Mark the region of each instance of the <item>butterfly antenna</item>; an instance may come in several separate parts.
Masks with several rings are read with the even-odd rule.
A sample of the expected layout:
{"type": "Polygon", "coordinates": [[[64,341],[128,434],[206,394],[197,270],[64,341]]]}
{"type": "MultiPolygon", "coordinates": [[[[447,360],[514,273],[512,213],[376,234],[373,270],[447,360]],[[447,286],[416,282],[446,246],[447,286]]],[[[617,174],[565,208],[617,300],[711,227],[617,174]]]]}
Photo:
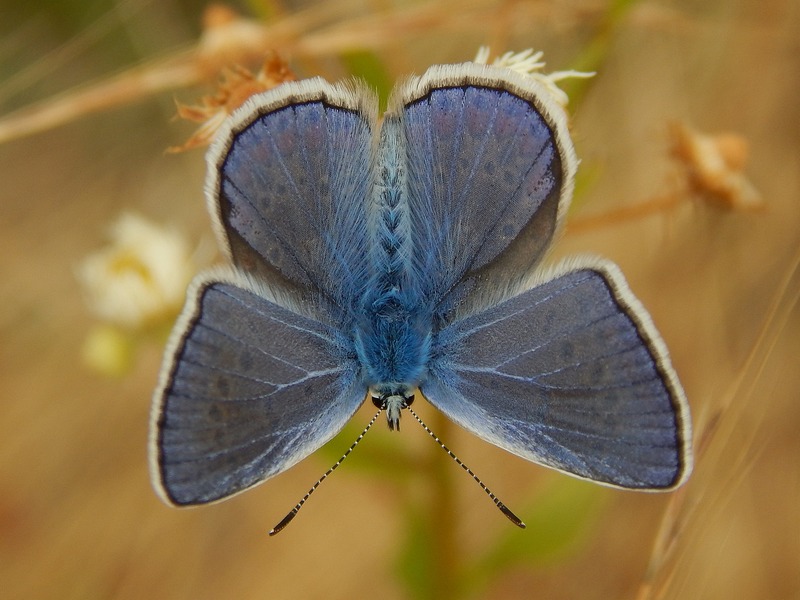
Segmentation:
{"type": "Polygon", "coordinates": [[[508,519],[517,526],[523,529],[526,527],[525,523],[518,517],[500,500],[495,495],[468,466],[455,455],[439,438],[421,419],[408,405],[405,407],[415,419],[448,455],[478,483],[481,488],[508,519]]]}
{"type": "Polygon", "coordinates": [[[293,519],[308,499],[320,485],[349,455],[364,437],[380,415],[384,409],[380,409],[372,418],[361,433],[347,450],[316,482],[302,498],[292,509],[269,533],[270,536],[274,536],[286,527],[293,519]]]}

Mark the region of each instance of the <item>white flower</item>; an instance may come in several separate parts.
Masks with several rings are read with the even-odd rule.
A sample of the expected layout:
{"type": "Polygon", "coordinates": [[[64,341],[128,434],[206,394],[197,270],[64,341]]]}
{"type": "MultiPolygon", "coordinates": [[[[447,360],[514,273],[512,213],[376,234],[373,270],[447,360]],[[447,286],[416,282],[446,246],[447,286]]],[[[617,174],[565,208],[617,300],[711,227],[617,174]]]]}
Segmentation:
{"type": "Polygon", "coordinates": [[[182,304],[187,286],[196,269],[188,243],[177,231],[151,223],[137,214],[123,214],[111,229],[111,245],[86,257],[77,269],[77,275],[84,287],[89,308],[101,319],[128,328],[137,328],[174,315],[182,304]]]}
{"type": "MultiPolygon", "coordinates": [[[[565,107],[568,103],[568,95],[558,87],[556,82],[568,78],[586,78],[594,76],[594,72],[583,72],[571,70],[567,71],[557,71],[549,74],[540,72],[547,64],[541,60],[543,56],[543,51],[534,52],[531,48],[518,53],[508,52],[495,59],[492,64],[496,66],[506,67],[523,75],[534,79],[544,85],[558,103],[565,107]]],[[[487,64],[490,56],[490,49],[485,46],[481,46],[473,62],[480,64],[487,64]]]]}

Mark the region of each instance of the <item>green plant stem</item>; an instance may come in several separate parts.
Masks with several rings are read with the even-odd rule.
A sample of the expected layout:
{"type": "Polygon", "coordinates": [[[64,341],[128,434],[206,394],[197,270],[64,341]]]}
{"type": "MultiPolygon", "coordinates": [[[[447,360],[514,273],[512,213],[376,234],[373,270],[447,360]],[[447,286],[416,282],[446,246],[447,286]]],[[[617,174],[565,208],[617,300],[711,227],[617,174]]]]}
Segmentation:
{"type": "MultiPolygon", "coordinates": [[[[599,72],[603,64],[608,58],[612,44],[618,30],[630,11],[641,0],[612,0],[600,21],[590,42],[584,46],[581,52],[573,61],[569,68],[579,71],[588,72],[599,72]]],[[[592,79],[568,79],[558,85],[569,95],[571,111],[575,111],[583,99],[586,92],[593,83],[592,79]]]]}
{"type": "MultiPolygon", "coordinates": [[[[429,597],[441,600],[449,600],[458,597],[459,570],[463,562],[456,541],[456,516],[455,495],[453,485],[454,465],[450,457],[438,447],[432,444],[432,495],[430,506],[431,542],[433,562],[430,566],[432,584],[429,597]]],[[[452,430],[452,423],[441,413],[435,410],[433,419],[432,428],[442,440],[447,440],[452,430]]]]}

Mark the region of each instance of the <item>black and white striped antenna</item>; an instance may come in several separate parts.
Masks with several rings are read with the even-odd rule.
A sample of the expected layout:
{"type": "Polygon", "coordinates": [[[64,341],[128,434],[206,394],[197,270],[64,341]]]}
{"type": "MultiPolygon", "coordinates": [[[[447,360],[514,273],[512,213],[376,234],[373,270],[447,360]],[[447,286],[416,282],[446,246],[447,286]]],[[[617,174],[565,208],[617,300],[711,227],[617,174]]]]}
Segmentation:
{"type": "MultiPolygon", "coordinates": [[[[404,406],[414,418],[434,440],[462,469],[468,473],[471,477],[489,497],[499,510],[513,523],[524,530],[526,526],[482,481],[469,467],[454,454],[408,405],[404,406]]],[[[361,433],[342,456],[326,471],[283,519],[268,533],[273,536],[281,531],[291,522],[308,499],[320,485],[348,456],[360,442],[376,421],[385,408],[381,407],[368,423],[361,433]]]]}

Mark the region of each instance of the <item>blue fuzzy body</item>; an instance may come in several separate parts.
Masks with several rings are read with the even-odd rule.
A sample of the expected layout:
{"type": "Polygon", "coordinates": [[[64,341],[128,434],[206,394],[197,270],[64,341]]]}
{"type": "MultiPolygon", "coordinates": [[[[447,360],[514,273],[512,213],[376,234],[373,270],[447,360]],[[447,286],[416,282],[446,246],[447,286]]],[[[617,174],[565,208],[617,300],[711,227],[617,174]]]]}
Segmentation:
{"type": "Polygon", "coordinates": [[[373,234],[369,241],[372,269],[369,283],[363,296],[355,302],[354,329],[355,350],[363,370],[363,377],[367,386],[382,394],[398,394],[414,390],[424,379],[431,346],[432,322],[430,310],[421,299],[411,259],[412,253],[407,195],[399,135],[399,124],[396,120],[386,119],[382,131],[376,181],[373,188],[370,216],[373,222],[373,234]]]}

